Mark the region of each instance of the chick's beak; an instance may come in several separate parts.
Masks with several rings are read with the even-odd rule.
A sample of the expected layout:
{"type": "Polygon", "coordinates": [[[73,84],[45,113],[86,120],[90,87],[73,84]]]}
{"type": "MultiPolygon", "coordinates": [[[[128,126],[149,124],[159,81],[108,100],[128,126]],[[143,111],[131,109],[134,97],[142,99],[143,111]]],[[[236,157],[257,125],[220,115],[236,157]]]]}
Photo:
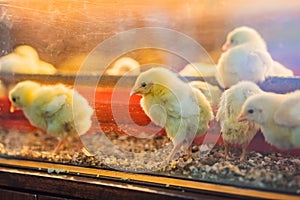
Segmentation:
{"type": "Polygon", "coordinates": [[[148,92],[149,92],[149,91],[154,84],[152,83],[148,83],[147,87],[145,89],[145,86],[136,86],[131,90],[130,95],[131,96],[135,94],[142,95],[148,92]]]}
{"type": "Polygon", "coordinates": [[[131,90],[130,95],[131,96],[133,96],[136,92],[133,90],[131,90]]]}
{"type": "Polygon", "coordinates": [[[10,107],[10,112],[13,113],[16,109],[14,105],[12,103],[10,107]]]}
{"type": "Polygon", "coordinates": [[[224,51],[226,51],[230,48],[230,44],[229,43],[225,43],[222,47],[223,52],[224,51]]]}
{"type": "Polygon", "coordinates": [[[137,94],[141,91],[139,91],[139,87],[136,87],[132,89],[130,93],[130,96],[134,96],[132,95],[137,94]]]}
{"type": "Polygon", "coordinates": [[[238,121],[239,122],[240,122],[248,120],[246,116],[242,114],[240,114],[237,119],[238,121]]]}

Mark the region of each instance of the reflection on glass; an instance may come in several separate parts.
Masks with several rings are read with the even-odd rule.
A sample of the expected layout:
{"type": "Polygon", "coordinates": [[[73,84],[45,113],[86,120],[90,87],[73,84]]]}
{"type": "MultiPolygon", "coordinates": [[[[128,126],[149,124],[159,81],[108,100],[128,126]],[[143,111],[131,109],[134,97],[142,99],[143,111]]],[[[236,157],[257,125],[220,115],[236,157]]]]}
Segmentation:
{"type": "MultiPolygon", "coordinates": [[[[300,5],[298,1],[277,1],[273,4],[256,0],[246,5],[237,0],[231,1],[148,1],[58,1],[44,2],[33,0],[20,1],[3,1],[0,5],[0,63],[0,97],[0,157],[12,158],[104,169],[173,177],[201,182],[208,182],[278,192],[299,193],[300,184],[299,171],[299,94],[279,95],[300,89],[298,76],[300,72],[298,65],[299,59],[300,5]],[[177,88],[175,80],[164,92],[140,92],[143,96],[131,95],[140,76],[155,67],[162,67],[179,76],[177,88]],[[215,118],[206,123],[210,127],[197,137],[194,129],[203,118],[203,106],[204,102],[194,97],[190,91],[197,90],[208,105],[215,118]],[[180,130],[182,122],[185,128],[182,132],[191,133],[191,138],[185,138],[187,146],[175,148],[177,138],[169,135],[172,128],[180,130]],[[269,103],[276,106],[265,114],[268,104],[262,108],[264,97],[256,103],[244,105],[253,95],[271,95],[269,103]],[[32,87],[13,92],[20,83],[28,80],[36,82],[43,90],[32,87]],[[151,95],[160,101],[151,102],[152,108],[143,109],[145,95],[151,95]],[[251,87],[238,87],[237,83],[244,80],[256,82],[260,89],[251,87]],[[260,119],[260,115],[249,116],[257,111],[266,115],[267,126],[260,119]],[[168,120],[174,120],[174,125],[167,127],[168,120]],[[11,112],[11,104],[20,109],[11,112]],[[175,149],[174,156],[167,156],[175,149]],[[194,120],[185,120],[192,115],[194,120]],[[273,131],[268,125],[275,125],[273,131]]],[[[152,78],[147,77],[138,85],[142,88],[158,83],[152,78]]],[[[165,75],[160,83],[170,83],[173,76],[165,75]]]]}

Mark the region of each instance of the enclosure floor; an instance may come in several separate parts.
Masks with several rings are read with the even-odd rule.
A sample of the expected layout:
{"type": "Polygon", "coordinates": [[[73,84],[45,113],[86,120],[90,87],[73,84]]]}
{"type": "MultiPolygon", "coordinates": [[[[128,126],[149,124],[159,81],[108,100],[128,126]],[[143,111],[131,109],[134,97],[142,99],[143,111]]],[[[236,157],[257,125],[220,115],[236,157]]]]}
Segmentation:
{"type": "Polygon", "coordinates": [[[264,152],[264,153],[252,151],[248,152],[246,161],[240,161],[240,149],[232,148],[230,157],[224,160],[224,147],[220,145],[204,144],[193,144],[190,150],[183,152],[168,164],[165,161],[168,154],[172,148],[172,144],[165,134],[157,134],[151,137],[145,138],[140,138],[124,135],[120,135],[114,132],[102,133],[95,133],[82,136],[80,141],[79,138],[69,138],[66,144],[58,153],[54,153],[53,151],[58,142],[57,138],[45,134],[37,130],[23,132],[18,130],[7,130],[2,128],[0,131],[0,155],[5,157],[59,163],[89,167],[126,171],[140,172],[159,175],[177,177],[202,181],[233,185],[240,187],[248,187],[258,189],[268,190],[277,192],[300,193],[300,156],[294,155],[287,155],[276,152],[264,152]],[[84,153],[81,149],[82,143],[91,154],[84,153]]]}

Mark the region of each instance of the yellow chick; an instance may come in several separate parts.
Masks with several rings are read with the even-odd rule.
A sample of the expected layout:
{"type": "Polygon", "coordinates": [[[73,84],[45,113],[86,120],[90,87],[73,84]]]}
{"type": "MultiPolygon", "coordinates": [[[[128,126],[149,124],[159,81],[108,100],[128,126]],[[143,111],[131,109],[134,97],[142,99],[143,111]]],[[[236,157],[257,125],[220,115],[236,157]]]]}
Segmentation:
{"type": "Polygon", "coordinates": [[[259,129],[259,126],[253,122],[247,121],[238,122],[237,118],[239,114],[243,104],[250,96],[257,94],[262,93],[259,87],[254,83],[247,81],[243,81],[233,86],[222,94],[221,99],[216,117],[217,121],[219,121],[221,126],[222,137],[224,142],[225,150],[225,159],[229,154],[229,144],[240,145],[242,146],[242,152],[240,160],[245,160],[246,156],[246,149],[248,145],[251,141],[259,129]]]}
{"type": "MultiPolygon", "coordinates": [[[[251,46],[254,50],[261,50],[267,52],[267,47],[266,43],[259,33],[254,29],[246,26],[242,26],[236,28],[229,33],[228,33],[226,41],[222,48],[223,51],[227,51],[237,46],[247,44],[247,46],[251,46]]],[[[266,76],[274,76],[287,77],[291,77],[294,75],[292,70],[289,69],[278,62],[273,60],[272,64],[271,65],[266,73],[266,76]]]]}
{"type": "Polygon", "coordinates": [[[284,150],[296,148],[300,148],[300,130],[299,115],[296,113],[299,113],[300,91],[287,94],[278,94],[266,92],[261,94],[254,95],[247,99],[242,108],[241,112],[239,116],[239,121],[248,120],[256,123],[260,125],[262,131],[265,138],[267,142],[279,148],[284,150]],[[298,102],[295,104],[293,103],[298,102]]]}
{"type": "Polygon", "coordinates": [[[37,74],[53,74],[56,72],[56,68],[51,64],[40,60],[38,54],[36,50],[30,46],[26,45],[23,45],[16,47],[13,52],[0,58],[0,72],[13,73],[37,74]]]}
{"type": "Polygon", "coordinates": [[[155,124],[165,128],[167,135],[172,141],[174,146],[167,159],[168,163],[172,159],[177,151],[186,143],[190,145],[194,138],[205,133],[208,127],[209,121],[213,119],[213,114],[209,103],[203,94],[197,89],[190,86],[177,77],[177,75],[171,71],[165,68],[157,67],[158,68],[153,68],[144,72],[139,75],[131,92],[131,95],[135,94],[142,95],[143,97],[140,102],[142,107],[145,112],[155,124]]]}
{"type": "Polygon", "coordinates": [[[135,60],[129,57],[122,57],[116,61],[112,67],[113,68],[108,69],[106,72],[107,75],[119,76],[124,75],[129,75],[136,76],[140,74],[140,64],[135,60]]]}
{"type": "Polygon", "coordinates": [[[219,84],[224,88],[229,88],[234,85],[241,81],[246,80],[254,82],[260,82],[264,81],[267,76],[266,74],[273,62],[271,57],[267,51],[253,49],[252,45],[246,44],[239,45],[229,49],[221,55],[218,61],[217,67],[218,73],[216,73],[216,78],[219,84]]]}
{"type": "Polygon", "coordinates": [[[61,84],[53,85],[40,85],[39,83],[31,81],[24,81],[17,84],[9,93],[9,98],[13,107],[19,108],[23,110],[24,114],[33,126],[40,128],[50,134],[60,138],[60,142],[55,149],[56,153],[64,143],[69,135],[78,133],[80,135],[86,133],[89,129],[91,125],[91,115],[93,114],[93,110],[89,105],[86,99],[80,95],[77,91],[71,89],[61,84]]]}

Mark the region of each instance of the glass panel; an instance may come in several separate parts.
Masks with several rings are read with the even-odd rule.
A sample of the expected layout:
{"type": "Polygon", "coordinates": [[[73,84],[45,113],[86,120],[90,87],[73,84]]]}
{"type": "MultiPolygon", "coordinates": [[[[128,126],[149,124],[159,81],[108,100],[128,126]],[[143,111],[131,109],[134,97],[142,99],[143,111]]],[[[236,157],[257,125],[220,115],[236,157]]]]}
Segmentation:
{"type": "Polygon", "coordinates": [[[299,159],[299,95],[280,95],[300,89],[299,69],[300,33],[300,4],[297,0],[259,1],[255,0],[247,3],[236,0],[230,1],[191,0],[187,1],[172,0],[80,1],[41,1],[35,0],[13,1],[3,0],[0,4],[0,29],[1,81],[0,96],[0,157],[13,158],[87,167],[134,172],[205,182],[277,192],[296,194],[300,192],[299,159]],[[240,80],[249,80],[256,83],[263,91],[234,91],[232,97],[235,104],[230,105],[230,99],[225,99],[233,88],[240,80]],[[240,111],[247,98],[266,92],[272,92],[270,103],[263,99],[252,108],[244,106],[244,113],[240,111]],[[250,117],[256,110],[274,114],[267,115],[268,122],[261,120],[260,116],[250,117]],[[236,121],[239,116],[248,123],[236,121]],[[10,105],[17,107],[14,113],[10,105]],[[280,113],[275,116],[274,109],[280,113]],[[228,123],[230,115],[233,121],[228,123]],[[274,105],[270,110],[268,105],[274,105]]]}

